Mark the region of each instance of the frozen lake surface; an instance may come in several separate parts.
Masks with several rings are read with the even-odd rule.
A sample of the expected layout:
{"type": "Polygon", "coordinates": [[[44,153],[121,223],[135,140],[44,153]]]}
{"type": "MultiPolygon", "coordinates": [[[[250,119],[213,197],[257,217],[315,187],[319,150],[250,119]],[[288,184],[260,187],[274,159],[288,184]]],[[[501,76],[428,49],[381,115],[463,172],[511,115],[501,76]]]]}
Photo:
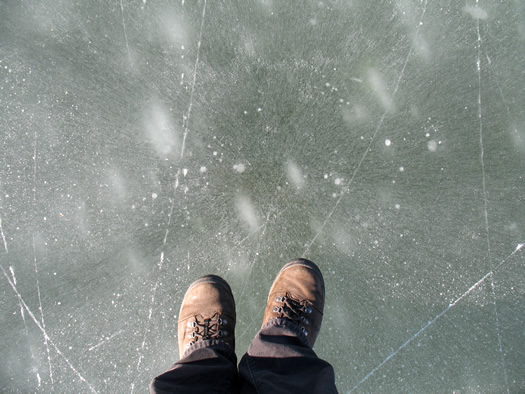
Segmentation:
{"type": "Polygon", "coordinates": [[[300,255],[318,263],[327,284],[326,314],[315,352],[333,364],[340,392],[523,392],[525,388],[525,109],[525,6],[523,2],[408,0],[382,1],[183,1],[123,0],[108,2],[56,0],[2,1],[0,5],[0,328],[0,392],[146,392],[149,381],[178,359],[176,321],[183,294],[194,279],[209,272],[221,275],[231,284],[237,303],[237,354],[241,357],[261,324],[267,292],[281,265],[300,255]]]}

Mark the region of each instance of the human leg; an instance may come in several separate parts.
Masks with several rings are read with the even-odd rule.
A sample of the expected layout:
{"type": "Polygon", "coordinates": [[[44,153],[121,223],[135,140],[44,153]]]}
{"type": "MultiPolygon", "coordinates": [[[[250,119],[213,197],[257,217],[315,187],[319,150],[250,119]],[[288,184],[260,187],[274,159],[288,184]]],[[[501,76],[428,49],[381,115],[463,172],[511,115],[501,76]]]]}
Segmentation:
{"type": "Polygon", "coordinates": [[[278,274],[270,290],[263,320],[263,325],[240,362],[239,369],[241,392],[275,393],[284,392],[300,392],[305,393],[316,392],[329,393],[336,392],[334,372],[331,365],[318,357],[312,349],[319,332],[323,315],[325,293],[323,277],[318,267],[311,260],[299,259],[286,264],[278,274]]]}
{"type": "Polygon", "coordinates": [[[237,379],[234,332],[236,317],[234,299],[230,288],[226,281],[216,275],[209,275],[201,278],[190,285],[184,297],[179,315],[178,330],[179,352],[182,358],[167,371],[153,379],[150,385],[150,393],[181,392],[187,393],[196,392],[224,392],[230,393],[236,391],[237,379]]]}

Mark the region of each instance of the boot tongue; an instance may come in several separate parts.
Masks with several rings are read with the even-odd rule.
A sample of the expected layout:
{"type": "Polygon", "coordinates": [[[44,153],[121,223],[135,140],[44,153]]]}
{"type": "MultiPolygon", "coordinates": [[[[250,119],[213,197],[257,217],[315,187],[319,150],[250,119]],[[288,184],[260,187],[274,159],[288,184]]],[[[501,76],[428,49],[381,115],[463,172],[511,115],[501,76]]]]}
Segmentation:
{"type": "Polygon", "coordinates": [[[221,337],[221,332],[220,327],[222,322],[219,313],[215,313],[211,318],[204,319],[201,324],[197,318],[196,323],[194,327],[194,335],[199,337],[203,340],[221,337]]]}
{"type": "Polygon", "coordinates": [[[209,331],[210,319],[206,319],[204,322],[204,326],[203,339],[208,337],[209,335],[209,331]]]}
{"type": "Polygon", "coordinates": [[[301,301],[294,299],[287,293],[286,296],[277,298],[278,302],[282,302],[285,304],[279,308],[279,318],[285,318],[299,325],[304,325],[303,314],[311,314],[311,307],[308,306],[308,300],[301,301]]]}

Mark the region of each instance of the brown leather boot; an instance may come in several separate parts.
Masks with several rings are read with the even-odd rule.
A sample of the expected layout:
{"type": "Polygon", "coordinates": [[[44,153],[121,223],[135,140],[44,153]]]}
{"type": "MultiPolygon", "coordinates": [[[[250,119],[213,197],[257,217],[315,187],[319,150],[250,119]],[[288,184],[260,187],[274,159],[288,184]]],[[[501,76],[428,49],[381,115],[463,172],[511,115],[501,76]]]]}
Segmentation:
{"type": "Polygon", "coordinates": [[[220,277],[215,275],[206,275],[193,282],[189,287],[183,299],[179,315],[178,330],[179,356],[182,358],[185,351],[194,344],[203,340],[210,339],[219,339],[230,345],[233,351],[235,347],[234,331],[236,322],[236,315],[234,298],[230,287],[226,281],[220,277]]]}
{"type": "Polygon", "coordinates": [[[310,261],[305,259],[297,259],[288,263],[282,268],[274,281],[270,290],[263,320],[263,327],[271,318],[284,318],[298,325],[306,335],[310,347],[313,347],[320,330],[324,308],[325,290],[323,277],[317,265],[310,261]]]}

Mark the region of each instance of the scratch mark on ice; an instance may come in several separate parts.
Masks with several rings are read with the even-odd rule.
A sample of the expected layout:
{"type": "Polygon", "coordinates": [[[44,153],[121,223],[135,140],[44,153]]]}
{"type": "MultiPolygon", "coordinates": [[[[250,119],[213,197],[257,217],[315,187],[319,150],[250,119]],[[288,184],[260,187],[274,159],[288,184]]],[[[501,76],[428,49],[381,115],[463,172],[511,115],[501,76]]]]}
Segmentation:
{"type": "Polygon", "coordinates": [[[57,353],[66,363],[71,370],[72,370],[79,380],[86,384],[90,391],[95,393],[97,392],[94,388],[81,374],[72,364],[62,352],[56,345],[53,340],[49,337],[46,331],[39,321],[32,312],[27,305],[11,279],[2,265],[0,263],[0,267],[4,275],[17,297],[19,301],[23,306],[26,311],[47,341],[54,349],[57,353]]]}

